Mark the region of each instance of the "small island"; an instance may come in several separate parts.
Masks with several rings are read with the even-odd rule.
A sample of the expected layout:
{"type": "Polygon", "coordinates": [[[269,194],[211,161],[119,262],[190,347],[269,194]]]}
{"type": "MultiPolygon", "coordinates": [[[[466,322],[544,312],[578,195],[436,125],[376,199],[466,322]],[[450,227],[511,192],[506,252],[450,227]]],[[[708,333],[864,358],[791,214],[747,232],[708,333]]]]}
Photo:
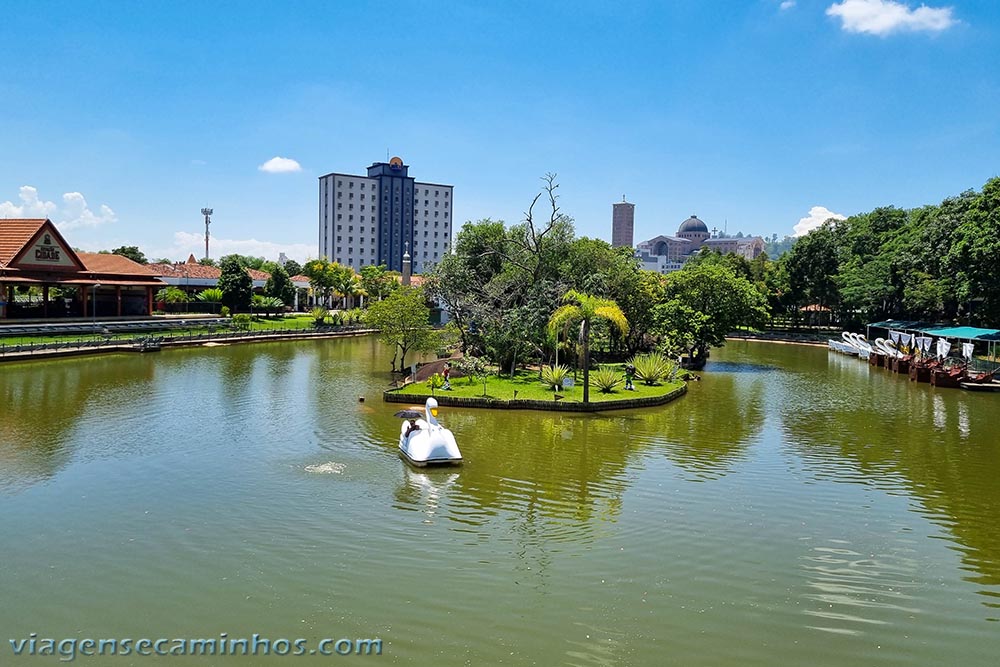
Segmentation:
{"type": "Polygon", "coordinates": [[[668,377],[656,378],[649,383],[636,379],[633,390],[624,389],[625,370],[623,364],[611,364],[592,374],[589,401],[584,402],[583,383],[574,381],[570,373],[553,378],[551,368],[521,370],[513,377],[490,374],[461,376],[450,380],[450,389],[445,389],[442,374],[435,373],[423,381],[411,382],[402,387],[386,390],[382,396],[387,402],[419,404],[432,396],[442,405],[457,407],[481,407],[499,409],[524,409],[578,412],[589,412],[650,407],[666,404],[687,392],[686,382],[673,371],[668,377]]]}

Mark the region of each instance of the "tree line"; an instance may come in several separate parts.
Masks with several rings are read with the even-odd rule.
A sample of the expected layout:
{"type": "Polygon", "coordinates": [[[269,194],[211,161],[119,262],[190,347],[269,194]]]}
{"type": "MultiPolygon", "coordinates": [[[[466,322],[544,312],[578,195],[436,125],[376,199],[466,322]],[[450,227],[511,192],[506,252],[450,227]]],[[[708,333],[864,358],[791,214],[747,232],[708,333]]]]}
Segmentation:
{"type": "Polygon", "coordinates": [[[845,220],[830,220],[797,241],[788,252],[765,267],[764,280],[774,312],[795,318],[803,307],[812,305],[829,310],[840,323],[857,326],[890,318],[908,320],[948,321],[1000,328],[1000,188],[1000,178],[992,178],[978,191],[970,190],[936,204],[907,210],[889,206],[851,216],[845,220]]]}

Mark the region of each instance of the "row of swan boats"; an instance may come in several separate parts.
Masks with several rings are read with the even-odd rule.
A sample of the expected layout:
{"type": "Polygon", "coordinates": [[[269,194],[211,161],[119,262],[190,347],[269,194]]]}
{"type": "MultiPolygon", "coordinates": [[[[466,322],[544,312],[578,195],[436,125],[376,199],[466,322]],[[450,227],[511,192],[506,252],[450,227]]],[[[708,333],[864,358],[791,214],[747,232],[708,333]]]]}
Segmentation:
{"type": "Polygon", "coordinates": [[[903,357],[904,353],[896,348],[892,341],[877,337],[872,344],[862,335],[845,331],[841,335],[843,340],[828,339],[828,347],[832,350],[844,354],[855,356],[867,360],[873,353],[885,355],[890,358],[903,357]]]}
{"type": "Polygon", "coordinates": [[[846,331],[841,333],[841,340],[828,339],[828,346],[830,350],[867,360],[872,365],[889,369],[896,373],[908,375],[910,380],[918,382],[929,382],[933,385],[941,387],[958,387],[971,391],[983,391],[1000,392],[1000,383],[995,378],[997,371],[985,373],[971,373],[967,359],[964,363],[951,363],[956,360],[947,357],[947,349],[944,358],[916,357],[897,348],[893,341],[878,337],[871,343],[862,335],[846,331]]]}

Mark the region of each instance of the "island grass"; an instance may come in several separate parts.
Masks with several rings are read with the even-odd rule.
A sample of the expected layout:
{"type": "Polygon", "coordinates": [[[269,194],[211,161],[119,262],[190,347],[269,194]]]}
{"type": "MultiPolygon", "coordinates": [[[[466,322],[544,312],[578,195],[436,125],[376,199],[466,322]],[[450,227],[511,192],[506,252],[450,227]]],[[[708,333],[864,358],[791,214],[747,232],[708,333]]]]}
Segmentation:
{"type": "MultiPolygon", "coordinates": [[[[577,373],[577,382],[574,387],[556,392],[546,388],[541,382],[537,371],[519,371],[514,378],[492,375],[487,378],[485,398],[496,400],[513,400],[517,391],[516,400],[555,401],[555,395],[561,396],[560,403],[583,403],[582,373],[577,373]]],[[[663,396],[684,385],[683,381],[677,380],[652,386],[635,381],[635,391],[624,391],[622,382],[612,393],[603,393],[591,385],[589,398],[591,403],[663,396]]],[[[463,377],[455,379],[451,382],[452,390],[435,389],[433,395],[469,398],[484,398],[483,382],[479,380],[470,383],[470,378],[463,377]]],[[[405,395],[424,396],[432,394],[430,387],[425,382],[409,383],[395,393],[405,395]]]]}

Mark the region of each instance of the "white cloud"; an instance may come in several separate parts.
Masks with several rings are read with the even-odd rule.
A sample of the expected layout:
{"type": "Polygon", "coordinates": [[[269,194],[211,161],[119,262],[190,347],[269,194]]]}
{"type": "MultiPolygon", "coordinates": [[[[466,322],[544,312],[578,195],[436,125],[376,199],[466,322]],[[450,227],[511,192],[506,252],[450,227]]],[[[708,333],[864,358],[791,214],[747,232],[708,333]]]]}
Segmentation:
{"type": "MultiPolygon", "coordinates": [[[[253,239],[225,239],[212,236],[210,240],[210,251],[213,258],[217,259],[224,255],[235,253],[274,260],[283,252],[290,258],[300,262],[317,256],[317,247],[312,244],[299,243],[285,244],[253,239]]],[[[192,253],[197,259],[204,256],[204,234],[178,231],[173,234],[173,243],[168,247],[150,247],[146,253],[147,257],[156,258],[166,257],[176,261],[186,260],[192,253]]]]}
{"type": "Polygon", "coordinates": [[[269,173],[285,173],[298,172],[302,170],[301,166],[297,161],[293,159],[275,156],[258,167],[259,170],[269,173]]]}
{"type": "Polygon", "coordinates": [[[796,0],[784,0],[780,5],[780,9],[785,10],[790,9],[796,6],[796,0]]]}
{"type": "Polygon", "coordinates": [[[845,220],[846,216],[833,212],[826,208],[821,206],[815,206],[810,209],[808,216],[800,219],[793,229],[793,236],[798,237],[803,236],[820,226],[829,219],[845,220]]]}
{"type": "Polygon", "coordinates": [[[114,211],[103,203],[96,212],[90,209],[84,196],[78,192],[64,193],[62,207],[55,202],[40,199],[36,187],[26,185],[19,189],[20,205],[10,201],[0,202],[0,218],[50,218],[62,231],[84,227],[93,227],[118,221],[114,211]]]}
{"type": "Polygon", "coordinates": [[[843,30],[856,33],[864,33],[883,36],[899,31],[916,31],[940,32],[954,25],[958,21],[953,17],[953,7],[932,8],[922,4],[916,9],[896,0],[843,0],[832,5],[825,11],[828,16],[840,18],[843,30]]]}

